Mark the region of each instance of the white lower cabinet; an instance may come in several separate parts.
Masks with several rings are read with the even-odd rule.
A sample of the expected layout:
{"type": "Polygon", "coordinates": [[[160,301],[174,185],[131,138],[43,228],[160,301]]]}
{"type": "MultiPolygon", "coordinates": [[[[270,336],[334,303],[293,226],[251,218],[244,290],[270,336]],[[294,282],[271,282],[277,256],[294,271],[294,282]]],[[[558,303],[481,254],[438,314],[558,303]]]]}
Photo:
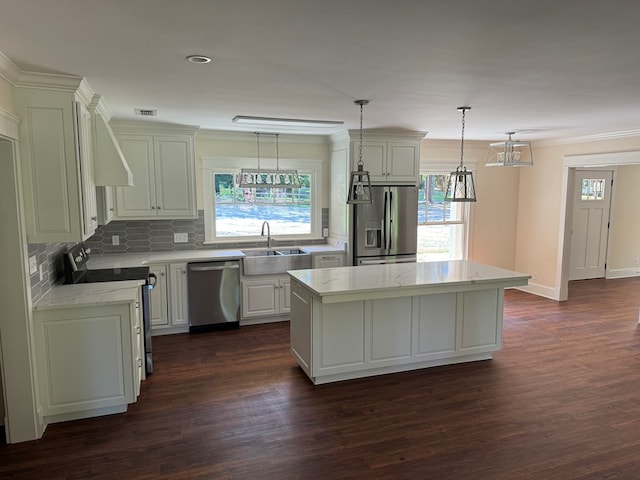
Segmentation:
{"type": "Polygon", "coordinates": [[[288,275],[261,275],[253,277],[244,277],[242,280],[242,319],[248,319],[257,317],[274,316],[290,313],[290,280],[288,275]]]}
{"type": "Polygon", "coordinates": [[[127,411],[127,404],[134,402],[139,394],[142,375],[142,354],[144,350],[141,332],[139,295],[135,303],[123,303],[95,306],[84,306],[34,311],[34,318],[40,407],[39,412],[45,424],[127,411]]]}
{"type": "Polygon", "coordinates": [[[152,334],[159,335],[188,332],[188,302],[187,279],[187,263],[172,263],[171,264],[151,265],[150,272],[156,274],[157,280],[155,288],[150,291],[150,302],[152,334]]]}
{"type": "Polygon", "coordinates": [[[167,276],[167,269],[166,265],[152,265],[150,268],[150,273],[156,275],[156,283],[154,288],[149,292],[150,304],[150,316],[152,331],[153,331],[155,327],[164,326],[168,326],[169,321],[168,318],[167,276]]]}
{"type": "Polygon", "coordinates": [[[188,303],[187,280],[187,263],[182,263],[178,264],[169,264],[169,287],[170,323],[173,326],[177,326],[188,325],[188,303]]]}

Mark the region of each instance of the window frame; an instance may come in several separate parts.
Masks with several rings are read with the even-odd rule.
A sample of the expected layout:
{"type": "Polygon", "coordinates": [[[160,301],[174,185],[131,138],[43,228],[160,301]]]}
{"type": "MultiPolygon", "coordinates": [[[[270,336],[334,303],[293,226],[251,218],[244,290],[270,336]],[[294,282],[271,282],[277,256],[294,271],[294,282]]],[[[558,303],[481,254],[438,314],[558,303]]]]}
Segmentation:
{"type": "MultiPolygon", "coordinates": [[[[430,222],[426,221],[417,223],[417,229],[421,226],[454,225],[461,225],[463,229],[462,236],[462,245],[461,260],[468,260],[471,238],[472,214],[473,216],[472,202],[457,202],[457,206],[461,208],[461,220],[430,222]]],[[[419,176],[428,175],[450,175],[456,168],[460,164],[457,162],[442,162],[438,163],[420,164],[419,176]]],[[[465,162],[467,169],[475,174],[475,162],[465,162]]]]}
{"type": "MultiPolygon", "coordinates": [[[[241,242],[254,242],[264,240],[259,231],[253,236],[233,236],[215,237],[215,194],[213,186],[213,177],[214,173],[235,174],[239,172],[241,168],[255,168],[257,164],[257,158],[235,157],[202,157],[202,182],[205,236],[204,244],[236,243],[241,242]]],[[[315,159],[283,159],[279,158],[278,162],[280,169],[297,169],[300,174],[311,175],[311,230],[310,234],[282,235],[271,235],[274,240],[316,240],[321,238],[322,217],[323,161],[315,159]]],[[[261,167],[267,169],[276,168],[275,159],[261,158],[260,163],[261,167]]]]}

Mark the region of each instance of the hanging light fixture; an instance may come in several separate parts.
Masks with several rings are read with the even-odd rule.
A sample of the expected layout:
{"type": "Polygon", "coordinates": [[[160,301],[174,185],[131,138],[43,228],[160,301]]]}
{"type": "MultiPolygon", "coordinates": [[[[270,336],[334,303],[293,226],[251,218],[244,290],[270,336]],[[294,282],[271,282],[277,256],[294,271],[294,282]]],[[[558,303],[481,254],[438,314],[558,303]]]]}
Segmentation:
{"type": "Polygon", "coordinates": [[[444,200],[454,202],[476,202],[476,196],[472,172],[467,170],[463,163],[464,145],[465,113],[472,107],[464,106],[457,109],[462,112],[462,129],[460,155],[460,164],[455,171],[450,173],[449,181],[448,181],[444,200]]]}
{"type": "Polygon", "coordinates": [[[296,169],[279,169],[279,134],[255,132],[257,143],[257,169],[251,168],[242,168],[236,178],[236,182],[240,188],[287,188],[292,189],[301,187],[300,177],[296,169]],[[260,165],[260,135],[268,135],[275,136],[276,142],[276,169],[263,169],[260,165]]]}
{"type": "Polygon", "coordinates": [[[490,144],[487,157],[486,166],[529,166],[533,165],[533,160],[531,143],[527,141],[512,140],[512,136],[515,132],[505,132],[508,137],[507,141],[490,144]]]}
{"type": "Polygon", "coordinates": [[[369,100],[356,100],[354,103],[360,107],[359,151],[359,158],[357,164],[357,170],[350,172],[350,181],[347,202],[349,204],[371,204],[372,202],[370,177],[369,172],[364,170],[364,165],[362,160],[363,140],[363,106],[368,104],[369,100]]]}

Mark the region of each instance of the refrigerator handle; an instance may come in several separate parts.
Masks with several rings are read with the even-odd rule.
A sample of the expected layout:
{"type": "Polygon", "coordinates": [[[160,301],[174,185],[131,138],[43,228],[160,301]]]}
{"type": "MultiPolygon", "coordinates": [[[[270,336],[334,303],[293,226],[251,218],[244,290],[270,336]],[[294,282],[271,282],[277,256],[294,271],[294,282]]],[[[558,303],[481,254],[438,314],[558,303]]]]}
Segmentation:
{"type": "Polygon", "coordinates": [[[393,210],[392,205],[393,207],[393,193],[391,190],[389,193],[388,217],[388,243],[387,250],[390,251],[393,247],[392,243],[393,241],[393,219],[392,214],[393,210]]]}
{"type": "Polygon", "coordinates": [[[388,220],[387,216],[388,204],[388,193],[386,190],[384,193],[384,198],[383,219],[382,223],[383,247],[386,251],[387,248],[388,238],[389,233],[388,230],[388,220]]]}

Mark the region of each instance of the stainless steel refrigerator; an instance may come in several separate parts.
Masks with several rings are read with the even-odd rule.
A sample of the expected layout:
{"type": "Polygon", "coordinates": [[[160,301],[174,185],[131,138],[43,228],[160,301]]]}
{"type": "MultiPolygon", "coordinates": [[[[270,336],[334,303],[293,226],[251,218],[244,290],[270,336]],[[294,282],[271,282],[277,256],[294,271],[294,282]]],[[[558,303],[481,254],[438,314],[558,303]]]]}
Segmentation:
{"type": "Polygon", "coordinates": [[[417,249],[417,232],[418,188],[413,186],[372,186],[372,204],[354,204],[353,226],[354,265],[408,262],[415,262],[417,249]]]}

